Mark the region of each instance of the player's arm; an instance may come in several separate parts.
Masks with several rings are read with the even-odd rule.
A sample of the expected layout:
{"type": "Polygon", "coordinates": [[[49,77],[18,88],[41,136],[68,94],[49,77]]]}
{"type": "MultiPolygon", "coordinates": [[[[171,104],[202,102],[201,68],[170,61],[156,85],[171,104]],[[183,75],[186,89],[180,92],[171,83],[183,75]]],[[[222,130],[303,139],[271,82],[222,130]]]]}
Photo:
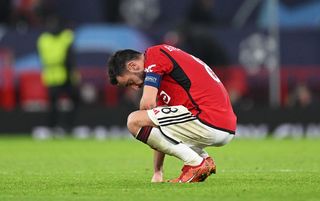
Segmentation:
{"type": "Polygon", "coordinates": [[[154,182],[163,182],[163,164],[165,156],[165,154],[156,150],[154,152],[154,174],[151,181],[154,182]]]}
{"type": "MultiPolygon", "coordinates": [[[[144,88],[142,97],[140,103],[140,110],[146,110],[151,109],[157,106],[156,104],[156,100],[158,91],[158,88],[151,86],[145,85],[144,88]]],[[[163,180],[163,163],[165,155],[165,154],[156,150],[155,149],[154,156],[154,173],[151,182],[162,182],[163,180]]]]}
{"type": "Polygon", "coordinates": [[[143,89],[143,93],[142,97],[140,101],[140,110],[148,110],[153,108],[156,107],[156,101],[158,90],[158,88],[151,86],[145,85],[143,89]]]}
{"type": "Polygon", "coordinates": [[[161,75],[154,73],[146,73],[146,76],[144,82],[143,94],[140,103],[140,110],[147,110],[156,107],[156,101],[157,97],[158,89],[160,85],[161,77],[161,75]]]}

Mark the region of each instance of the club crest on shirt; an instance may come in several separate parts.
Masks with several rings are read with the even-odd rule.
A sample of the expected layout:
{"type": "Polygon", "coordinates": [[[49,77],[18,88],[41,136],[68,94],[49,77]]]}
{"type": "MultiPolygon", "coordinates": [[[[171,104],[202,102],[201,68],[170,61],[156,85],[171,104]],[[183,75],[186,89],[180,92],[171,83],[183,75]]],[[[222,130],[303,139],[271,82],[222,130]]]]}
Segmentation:
{"type": "Polygon", "coordinates": [[[171,98],[166,92],[162,91],[160,92],[160,96],[165,104],[169,104],[169,103],[171,99],[171,98]]]}

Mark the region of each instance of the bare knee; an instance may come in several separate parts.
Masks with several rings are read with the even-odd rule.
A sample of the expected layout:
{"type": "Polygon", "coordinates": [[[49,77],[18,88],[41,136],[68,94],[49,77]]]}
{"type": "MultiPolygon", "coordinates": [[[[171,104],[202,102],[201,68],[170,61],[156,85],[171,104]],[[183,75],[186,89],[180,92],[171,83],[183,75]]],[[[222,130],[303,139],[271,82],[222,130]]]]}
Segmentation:
{"type": "Polygon", "coordinates": [[[127,127],[130,132],[133,136],[136,136],[139,130],[138,124],[138,120],[136,116],[137,116],[136,114],[136,110],[135,112],[130,113],[127,119],[127,127]]]}
{"type": "Polygon", "coordinates": [[[137,111],[135,111],[129,114],[128,118],[127,119],[127,127],[130,132],[133,136],[136,136],[141,128],[145,126],[154,126],[153,122],[152,122],[148,116],[147,111],[141,110],[137,111]]]}

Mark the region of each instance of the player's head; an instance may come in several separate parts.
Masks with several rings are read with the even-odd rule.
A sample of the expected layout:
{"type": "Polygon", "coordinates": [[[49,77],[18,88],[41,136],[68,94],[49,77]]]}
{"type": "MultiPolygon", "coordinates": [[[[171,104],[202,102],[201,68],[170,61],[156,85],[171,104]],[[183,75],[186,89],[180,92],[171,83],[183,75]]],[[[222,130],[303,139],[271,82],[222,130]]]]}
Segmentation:
{"type": "Polygon", "coordinates": [[[121,50],[116,52],[109,58],[108,65],[108,69],[109,79],[111,83],[111,84],[121,86],[127,87],[131,87],[135,89],[141,88],[143,86],[144,70],[144,55],[141,53],[134,50],[128,49],[124,49],[126,50],[121,50]]]}

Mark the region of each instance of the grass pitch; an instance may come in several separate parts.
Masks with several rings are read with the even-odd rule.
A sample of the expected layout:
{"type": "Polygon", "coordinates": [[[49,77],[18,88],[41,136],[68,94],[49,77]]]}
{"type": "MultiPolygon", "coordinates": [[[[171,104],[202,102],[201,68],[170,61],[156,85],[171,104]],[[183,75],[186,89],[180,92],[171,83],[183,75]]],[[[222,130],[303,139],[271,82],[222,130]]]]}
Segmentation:
{"type": "MultiPolygon", "coordinates": [[[[152,160],[153,152],[145,145],[134,140],[109,140],[103,141],[66,139],[60,140],[37,141],[27,138],[0,137],[0,201],[44,200],[48,201],[81,200],[93,201],[97,200],[142,201],[146,200],[159,201],[198,200],[205,201],[210,200],[229,201],[271,200],[275,201],[320,200],[320,140],[241,140],[237,139],[223,147],[217,148],[211,147],[206,150],[216,159],[218,174],[210,176],[204,183],[178,184],[160,183],[154,184],[150,182],[152,174],[152,160]]],[[[165,161],[165,179],[179,176],[182,163],[172,157],[167,157],[165,161]]]]}

